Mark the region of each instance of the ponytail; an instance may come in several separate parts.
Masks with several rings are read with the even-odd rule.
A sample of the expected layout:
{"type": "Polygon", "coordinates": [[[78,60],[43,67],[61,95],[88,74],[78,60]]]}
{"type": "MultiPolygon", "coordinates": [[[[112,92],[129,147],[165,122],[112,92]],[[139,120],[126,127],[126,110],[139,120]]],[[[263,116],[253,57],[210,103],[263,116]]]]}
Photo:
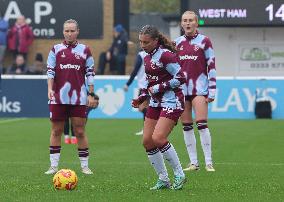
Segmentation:
{"type": "Polygon", "coordinates": [[[159,38],[158,36],[159,40],[159,43],[164,47],[175,53],[176,51],[177,53],[177,50],[174,42],[169,39],[164,35],[160,33],[159,34],[159,38]]]}

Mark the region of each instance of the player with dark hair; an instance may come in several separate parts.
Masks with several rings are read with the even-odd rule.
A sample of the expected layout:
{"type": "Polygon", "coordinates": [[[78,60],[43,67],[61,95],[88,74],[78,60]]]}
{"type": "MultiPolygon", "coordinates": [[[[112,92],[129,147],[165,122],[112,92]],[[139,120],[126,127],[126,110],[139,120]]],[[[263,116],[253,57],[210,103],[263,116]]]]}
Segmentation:
{"type": "Polygon", "coordinates": [[[196,141],[193,128],[192,110],[194,110],[195,116],[195,120],[200,136],[201,143],[205,159],[205,169],[208,171],[215,171],[212,160],[211,151],[211,136],[207,125],[208,113],[208,103],[213,102],[215,98],[216,86],[216,77],[215,58],[211,40],[206,36],[199,33],[197,29],[198,25],[198,19],[196,14],[192,11],[187,11],[182,15],[181,24],[184,34],[176,39],[177,52],[179,63],[186,76],[186,84],[184,85],[185,103],[185,109],[181,117],[181,119],[183,126],[184,139],[190,159],[189,166],[183,170],[189,171],[192,170],[199,170],[199,164],[197,158],[196,141]]]}
{"type": "Polygon", "coordinates": [[[50,148],[50,168],[44,174],[53,174],[57,172],[60,155],[61,145],[61,136],[63,132],[65,120],[70,116],[74,132],[78,140],[78,153],[83,174],[93,174],[88,165],[89,149],[87,137],[85,133],[86,115],[86,106],[91,107],[95,107],[94,90],[94,60],[90,50],[86,45],[78,43],[77,39],[79,32],[78,23],[74,20],[71,19],[64,22],[63,27],[64,42],[54,45],[48,56],[47,62],[48,90],[48,94],[51,125],[50,148]],[[88,91],[84,80],[87,79],[88,91]]]}
{"type": "Polygon", "coordinates": [[[141,90],[140,96],[132,101],[132,106],[136,108],[147,99],[150,97],[149,107],[147,109],[146,117],[144,122],[143,143],[150,161],[158,176],[158,180],[155,186],[150,189],[153,190],[157,190],[170,187],[170,182],[167,170],[165,166],[164,159],[168,161],[174,172],[174,181],[172,187],[174,190],[182,189],[186,179],[176,152],[172,144],[168,141],[168,137],[178,120],[183,111],[184,103],[184,97],[182,92],[181,85],[185,82],[185,78],[177,61],[175,53],[176,49],[174,44],[162,34],[161,34],[155,26],[146,25],[140,31],[139,36],[140,46],[147,54],[144,59],[146,77],[146,81],[144,86],[141,90]]]}

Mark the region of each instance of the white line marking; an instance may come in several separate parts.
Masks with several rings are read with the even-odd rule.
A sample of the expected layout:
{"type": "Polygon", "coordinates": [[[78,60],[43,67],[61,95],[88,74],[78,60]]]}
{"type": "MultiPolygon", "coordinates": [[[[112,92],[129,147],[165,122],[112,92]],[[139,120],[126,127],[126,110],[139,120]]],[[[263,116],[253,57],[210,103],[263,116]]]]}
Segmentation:
{"type": "Polygon", "coordinates": [[[250,166],[248,165],[255,166],[284,166],[284,163],[257,163],[241,162],[216,162],[213,164],[222,165],[243,165],[250,166]]]}
{"type": "Polygon", "coordinates": [[[28,118],[15,118],[15,119],[1,120],[0,119],[0,124],[9,123],[11,122],[15,122],[25,120],[28,118]]]}

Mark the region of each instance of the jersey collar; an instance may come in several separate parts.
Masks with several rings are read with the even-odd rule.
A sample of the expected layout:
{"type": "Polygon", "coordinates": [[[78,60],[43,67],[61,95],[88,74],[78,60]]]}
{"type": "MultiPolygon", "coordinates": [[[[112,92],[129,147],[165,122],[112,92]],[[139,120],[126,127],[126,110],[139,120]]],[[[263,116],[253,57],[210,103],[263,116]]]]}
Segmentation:
{"type": "Polygon", "coordinates": [[[63,43],[67,48],[72,47],[70,48],[75,48],[78,44],[77,40],[74,44],[68,44],[65,40],[63,43]]]}
{"type": "Polygon", "coordinates": [[[195,38],[196,38],[199,33],[196,29],[196,33],[192,36],[190,36],[184,35],[184,36],[186,39],[191,40],[195,38]]]}
{"type": "Polygon", "coordinates": [[[160,45],[156,45],[158,46],[152,50],[149,54],[152,56],[157,52],[160,47],[160,45]]]}

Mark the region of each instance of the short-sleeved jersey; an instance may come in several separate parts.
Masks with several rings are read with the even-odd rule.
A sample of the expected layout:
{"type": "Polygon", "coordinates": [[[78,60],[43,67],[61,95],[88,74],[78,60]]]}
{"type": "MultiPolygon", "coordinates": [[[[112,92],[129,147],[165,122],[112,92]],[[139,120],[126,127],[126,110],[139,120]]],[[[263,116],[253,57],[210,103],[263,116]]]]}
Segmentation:
{"type": "Polygon", "coordinates": [[[179,37],[175,40],[177,48],[177,53],[178,61],[181,66],[182,70],[185,74],[186,78],[186,83],[184,87],[184,95],[205,95],[211,98],[215,99],[216,83],[216,78],[215,57],[212,45],[210,39],[204,35],[197,32],[194,36],[190,37],[184,35],[179,37]]]}
{"type": "Polygon", "coordinates": [[[149,105],[153,107],[159,107],[177,109],[183,109],[184,105],[184,96],[182,92],[181,85],[185,82],[185,78],[177,61],[176,55],[168,50],[161,47],[157,47],[152,53],[148,54],[144,57],[144,61],[146,77],[145,87],[142,90],[141,97],[142,97],[149,92],[146,90],[153,86],[154,94],[149,95],[151,96],[149,105]]]}
{"type": "Polygon", "coordinates": [[[54,79],[53,91],[55,92],[55,99],[49,101],[49,104],[59,104],[82,105],[87,105],[87,90],[85,82],[85,79],[87,79],[87,85],[93,85],[94,79],[94,60],[90,50],[87,46],[83,44],[77,43],[73,45],[69,45],[64,42],[53,46],[53,47],[49,53],[47,61],[47,74],[48,78],[54,79]]]}

